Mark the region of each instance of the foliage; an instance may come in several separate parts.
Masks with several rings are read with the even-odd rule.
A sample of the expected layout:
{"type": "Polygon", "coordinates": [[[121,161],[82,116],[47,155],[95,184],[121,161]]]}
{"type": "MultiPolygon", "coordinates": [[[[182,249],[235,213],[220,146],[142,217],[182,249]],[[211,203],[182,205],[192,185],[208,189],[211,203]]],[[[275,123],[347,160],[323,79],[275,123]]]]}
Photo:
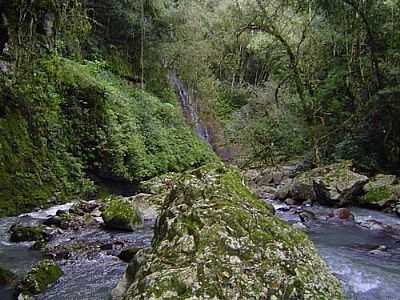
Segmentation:
{"type": "Polygon", "coordinates": [[[0,119],[1,143],[0,161],[2,213],[13,213],[42,203],[55,193],[60,201],[67,195],[90,192],[92,188],[90,181],[83,179],[87,170],[108,178],[139,181],[169,171],[181,171],[214,158],[207,145],[197,139],[194,134],[186,126],[176,107],[144,92],[132,88],[108,71],[102,62],[88,62],[84,65],[56,56],[42,61],[35,69],[35,76],[8,87],[2,98],[6,108],[5,115],[0,119]]]}
{"type": "MultiPolygon", "coordinates": [[[[167,42],[162,43],[162,53],[169,65],[178,70],[181,76],[208,99],[203,105],[215,109],[229,133],[232,118],[252,101],[263,104],[257,108],[262,111],[276,111],[271,120],[265,123],[265,133],[269,135],[268,127],[283,114],[283,124],[287,117],[296,122],[293,127],[301,129],[301,139],[306,141],[304,152],[316,165],[343,158],[355,159],[357,165],[365,170],[388,169],[397,170],[400,165],[398,123],[396,116],[398,112],[399,57],[396,53],[399,48],[399,5],[393,1],[361,1],[357,0],[327,1],[282,1],[246,0],[242,1],[183,1],[166,9],[162,15],[169,20],[174,33],[167,42]],[[266,95],[273,101],[263,101],[266,95]],[[238,102],[238,94],[242,100],[238,102]]],[[[259,137],[257,130],[248,136],[256,142],[259,137]]],[[[261,114],[256,113],[250,123],[258,123],[261,114]]],[[[270,151],[269,147],[264,147],[267,156],[270,151]]],[[[294,151],[288,147],[288,157],[294,151]]]]}

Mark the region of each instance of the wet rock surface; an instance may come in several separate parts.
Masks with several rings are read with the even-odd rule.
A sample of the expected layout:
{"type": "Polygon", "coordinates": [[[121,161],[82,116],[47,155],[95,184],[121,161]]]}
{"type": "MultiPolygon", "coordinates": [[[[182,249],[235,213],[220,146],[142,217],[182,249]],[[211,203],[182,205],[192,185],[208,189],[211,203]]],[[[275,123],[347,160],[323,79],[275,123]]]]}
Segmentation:
{"type": "Polygon", "coordinates": [[[278,200],[269,198],[264,200],[274,205],[277,215],[297,229],[304,230],[314,242],[321,255],[341,281],[344,287],[347,299],[358,300],[397,299],[400,289],[397,282],[400,278],[400,271],[398,267],[400,259],[400,221],[397,217],[383,213],[366,209],[353,207],[337,209],[324,207],[317,204],[309,205],[299,204],[295,206],[290,206],[278,200]],[[314,218],[302,219],[304,211],[313,213],[314,218]]]}
{"type": "MultiPolygon", "coordinates": [[[[118,230],[110,230],[106,229],[100,216],[103,203],[98,203],[94,201],[88,202],[83,201],[75,204],[70,204],[11,218],[0,219],[0,264],[14,271],[22,278],[38,263],[45,258],[59,265],[64,274],[48,289],[35,297],[39,299],[85,299],[89,300],[98,299],[107,299],[124,272],[127,264],[118,257],[123,251],[134,248],[145,248],[149,246],[153,235],[153,226],[158,212],[151,208],[149,204],[141,203],[146,213],[146,219],[142,228],[138,229],[134,233],[118,230]],[[51,239],[35,241],[16,242],[9,242],[10,228],[14,228],[16,223],[28,227],[36,228],[38,226],[46,232],[51,232],[51,239]],[[62,222],[54,221],[62,219],[62,222]]],[[[14,299],[15,292],[13,288],[8,288],[0,286],[0,300],[14,299]]],[[[31,299],[32,291],[24,291],[19,294],[19,299],[31,299]]],[[[127,197],[126,201],[133,201],[127,197]]]]}
{"type": "MultiPolygon", "coordinates": [[[[274,183],[269,181],[267,186],[260,187],[254,184],[263,171],[252,170],[252,177],[246,179],[256,192],[261,191],[260,195],[275,208],[276,215],[298,229],[306,232],[316,245],[321,255],[341,281],[345,291],[347,299],[358,300],[397,299],[400,292],[398,285],[400,278],[400,270],[398,266],[400,262],[400,220],[396,215],[398,209],[400,214],[400,204],[394,199],[400,199],[396,194],[398,183],[396,176],[390,175],[378,175],[371,179],[362,186],[357,185],[357,193],[346,193],[347,197],[340,196],[335,199],[347,199],[343,202],[326,203],[326,198],[319,199],[318,188],[318,178],[323,177],[330,173],[340,174],[342,172],[332,171],[333,165],[321,172],[321,168],[287,177],[278,186],[274,183]],[[374,205],[365,202],[366,197],[373,200],[381,205],[374,205]],[[318,203],[329,204],[340,208],[331,208],[322,206],[318,203]],[[276,189],[276,193],[267,193],[270,187],[276,189]],[[351,205],[360,205],[377,210],[356,207],[351,205]],[[348,207],[340,207],[344,204],[348,207]]],[[[344,190],[342,185],[336,183],[343,182],[347,184],[345,179],[330,181],[334,192],[340,193],[344,190]]],[[[346,167],[348,171],[355,173],[351,168],[346,167]]],[[[326,189],[326,183],[323,190],[333,190],[330,188],[326,189]]],[[[365,177],[358,177],[364,181],[365,177]]]]}
{"type": "Polygon", "coordinates": [[[108,200],[101,214],[103,220],[106,227],[110,229],[130,231],[133,231],[143,226],[143,217],[142,213],[138,208],[134,202],[121,198],[116,197],[108,200]]]}
{"type": "Polygon", "coordinates": [[[274,217],[272,209],[248,190],[237,173],[220,165],[201,168],[183,175],[166,199],[157,224],[152,249],[138,251],[123,279],[113,293],[115,299],[123,295],[124,299],[309,299],[343,299],[338,282],[318,256],[310,242],[304,234],[274,217]]]}
{"type": "Polygon", "coordinates": [[[63,274],[63,272],[59,266],[54,262],[50,260],[43,260],[33,267],[32,269],[17,286],[17,290],[21,293],[27,295],[36,295],[42,293],[49,287],[57,281],[63,274]]]}

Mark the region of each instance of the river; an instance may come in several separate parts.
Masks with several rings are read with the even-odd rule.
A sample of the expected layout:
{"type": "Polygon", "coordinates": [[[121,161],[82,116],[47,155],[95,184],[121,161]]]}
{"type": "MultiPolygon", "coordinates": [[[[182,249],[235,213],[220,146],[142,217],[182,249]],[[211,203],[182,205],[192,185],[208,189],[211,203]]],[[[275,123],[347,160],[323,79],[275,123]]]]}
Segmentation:
{"type": "MultiPolygon", "coordinates": [[[[352,209],[356,222],[336,222],[326,221],[332,209],[319,206],[307,208],[317,215],[318,219],[307,222],[309,236],[313,240],[321,255],[342,283],[348,299],[355,300],[400,300],[400,244],[396,232],[366,229],[358,225],[373,220],[390,225],[394,228],[400,228],[400,219],[396,217],[382,213],[369,210],[356,208],[352,209]],[[373,249],[385,246],[384,251],[373,251],[373,249]]],[[[69,258],[58,262],[66,274],[44,294],[39,296],[38,300],[95,300],[108,299],[110,292],[124,273],[126,266],[112,251],[92,249],[76,254],[69,258]]],[[[42,258],[40,252],[31,250],[32,243],[10,243],[8,230],[11,225],[17,222],[26,224],[39,223],[49,216],[55,214],[58,209],[66,210],[72,205],[68,205],[54,207],[50,209],[10,218],[0,219],[0,264],[21,275],[27,271],[42,258]]],[[[89,245],[93,242],[97,245],[118,243],[122,241],[126,247],[148,247],[151,243],[153,232],[154,220],[148,220],[144,228],[133,233],[106,231],[99,226],[77,231],[72,230],[56,236],[51,242],[54,246],[81,243],[89,245]]],[[[299,221],[298,216],[284,204],[269,200],[275,206],[278,216],[289,222],[294,223],[299,221]]],[[[5,300],[13,299],[11,291],[0,288],[0,299],[5,300]]]]}

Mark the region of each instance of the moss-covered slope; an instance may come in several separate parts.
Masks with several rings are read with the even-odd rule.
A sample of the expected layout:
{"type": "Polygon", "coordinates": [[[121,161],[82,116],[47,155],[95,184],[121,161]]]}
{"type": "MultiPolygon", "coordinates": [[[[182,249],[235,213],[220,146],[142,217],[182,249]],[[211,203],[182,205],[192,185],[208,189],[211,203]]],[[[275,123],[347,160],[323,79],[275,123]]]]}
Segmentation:
{"type": "Polygon", "coordinates": [[[165,201],[155,232],[152,249],[148,252],[140,251],[130,266],[124,279],[114,292],[114,296],[118,296],[125,286],[130,286],[123,296],[126,300],[147,299],[280,299],[284,300],[319,299],[333,300],[343,298],[339,282],[330,272],[318,255],[313,245],[303,233],[294,229],[274,216],[271,210],[264,202],[253,195],[242,182],[239,173],[218,164],[201,168],[183,175],[165,201]]]}
{"type": "Polygon", "coordinates": [[[173,101],[166,99],[159,99],[135,88],[109,71],[107,65],[99,62],[87,62],[83,64],[55,56],[41,60],[33,67],[34,73],[23,76],[17,80],[0,79],[0,215],[13,214],[40,205],[48,205],[47,200],[52,197],[54,201],[60,201],[70,196],[90,192],[93,187],[86,175],[89,171],[105,177],[120,180],[140,181],[170,171],[181,171],[214,159],[214,155],[207,145],[198,139],[195,135],[185,124],[181,115],[173,101]]]}

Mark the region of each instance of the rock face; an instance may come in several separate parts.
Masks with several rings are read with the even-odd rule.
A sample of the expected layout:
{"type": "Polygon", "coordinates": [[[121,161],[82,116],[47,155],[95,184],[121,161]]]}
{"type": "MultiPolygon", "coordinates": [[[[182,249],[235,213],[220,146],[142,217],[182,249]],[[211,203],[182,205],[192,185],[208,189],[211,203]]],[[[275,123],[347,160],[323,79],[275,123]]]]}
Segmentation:
{"type": "Polygon", "coordinates": [[[61,269],[57,264],[52,261],[48,260],[44,260],[39,263],[35,266],[32,269],[21,282],[18,286],[18,290],[23,293],[33,294],[34,295],[39,294],[43,292],[52,284],[56,281],[63,275],[63,271],[61,269]]]}
{"type": "Polygon", "coordinates": [[[141,213],[138,209],[132,202],[119,198],[111,198],[108,202],[101,215],[107,228],[121,230],[132,231],[143,226],[143,217],[141,213]]]}
{"type": "Polygon", "coordinates": [[[295,163],[292,165],[285,166],[285,165],[273,167],[265,167],[261,169],[248,169],[242,172],[243,176],[245,177],[248,184],[254,192],[262,198],[275,195],[277,192],[275,188],[284,182],[290,181],[298,172],[302,170],[303,166],[301,163],[295,163]]]}
{"type": "Polygon", "coordinates": [[[339,282],[330,272],[305,234],[274,217],[270,208],[261,200],[251,193],[243,183],[239,174],[220,164],[200,168],[183,175],[166,198],[155,229],[155,235],[151,250],[139,250],[117,288],[113,292],[114,299],[134,300],[143,299],[282,299],[288,300],[315,299],[343,299],[339,282]]]}
{"type": "Polygon", "coordinates": [[[352,164],[350,161],[343,161],[343,162],[311,170],[300,175],[294,178],[293,182],[290,183],[278,190],[277,195],[280,199],[284,199],[290,197],[296,200],[301,201],[310,200],[319,202],[323,204],[334,206],[346,205],[362,193],[363,186],[368,182],[368,177],[356,173],[351,170],[352,164]]]}

